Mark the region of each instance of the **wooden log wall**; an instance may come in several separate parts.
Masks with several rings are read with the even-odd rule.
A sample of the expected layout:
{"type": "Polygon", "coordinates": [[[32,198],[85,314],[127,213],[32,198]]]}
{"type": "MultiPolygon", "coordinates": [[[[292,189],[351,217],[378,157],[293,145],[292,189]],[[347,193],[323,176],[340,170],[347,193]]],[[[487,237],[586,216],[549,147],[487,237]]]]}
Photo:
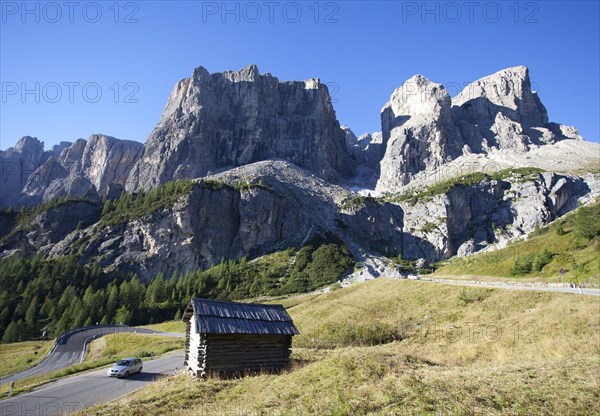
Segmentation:
{"type": "MultiPolygon", "coordinates": [[[[252,335],[230,334],[194,334],[193,331],[188,331],[189,337],[189,346],[186,346],[186,359],[188,370],[200,377],[210,374],[228,375],[233,374],[241,374],[266,370],[276,370],[285,368],[289,365],[291,350],[291,343],[292,337],[288,335],[252,335]]],[[[195,329],[195,322],[191,322],[191,330],[195,329]]]]}

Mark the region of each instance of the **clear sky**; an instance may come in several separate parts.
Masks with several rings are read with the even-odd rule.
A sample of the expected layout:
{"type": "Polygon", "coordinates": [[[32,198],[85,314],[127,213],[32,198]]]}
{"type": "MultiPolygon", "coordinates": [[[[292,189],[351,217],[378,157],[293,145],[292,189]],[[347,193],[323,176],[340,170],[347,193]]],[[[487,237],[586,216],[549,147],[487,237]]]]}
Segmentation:
{"type": "Polygon", "coordinates": [[[48,147],[63,140],[71,141],[97,133],[143,142],[157,123],[173,86],[200,65],[212,72],[241,68],[255,62],[262,73],[269,72],[281,80],[302,80],[316,76],[329,85],[338,119],[359,134],[381,130],[379,113],[394,89],[417,72],[446,85],[453,96],[459,86],[507,67],[528,65],[532,81],[549,113],[550,120],[576,126],[585,139],[599,141],[600,10],[598,1],[458,1],[454,2],[270,1],[243,2],[183,1],[85,1],[25,2],[3,0],[0,33],[0,77],[2,89],[0,116],[0,149],[7,149],[25,134],[40,138],[48,147]]]}

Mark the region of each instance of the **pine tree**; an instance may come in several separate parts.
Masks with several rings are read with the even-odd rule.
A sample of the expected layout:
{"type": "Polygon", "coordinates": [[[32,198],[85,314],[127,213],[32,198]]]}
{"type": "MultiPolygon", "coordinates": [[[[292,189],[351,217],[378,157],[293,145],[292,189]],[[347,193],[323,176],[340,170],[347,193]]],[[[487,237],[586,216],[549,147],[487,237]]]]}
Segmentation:
{"type": "Polygon", "coordinates": [[[116,316],[115,318],[117,323],[127,325],[131,324],[132,318],[132,314],[125,306],[121,306],[117,311],[116,316]]]}
{"type": "Polygon", "coordinates": [[[37,296],[35,296],[29,306],[25,314],[25,327],[27,334],[27,338],[31,337],[35,337],[36,333],[36,327],[38,312],[38,300],[37,296]]]}
{"type": "Polygon", "coordinates": [[[111,285],[110,287],[107,304],[106,311],[106,318],[108,322],[111,322],[116,313],[119,306],[119,288],[115,285],[111,285]]]}
{"type": "Polygon", "coordinates": [[[2,338],[2,342],[5,343],[11,343],[20,341],[21,339],[22,333],[21,335],[21,330],[18,323],[11,321],[6,330],[2,338]]]}
{"type": "Polygon", "coordinates": [[[111,200],[107,200],[104,204],[102,212],[102,216],[104,216],[108,214],[113,209],[111,200]]]}

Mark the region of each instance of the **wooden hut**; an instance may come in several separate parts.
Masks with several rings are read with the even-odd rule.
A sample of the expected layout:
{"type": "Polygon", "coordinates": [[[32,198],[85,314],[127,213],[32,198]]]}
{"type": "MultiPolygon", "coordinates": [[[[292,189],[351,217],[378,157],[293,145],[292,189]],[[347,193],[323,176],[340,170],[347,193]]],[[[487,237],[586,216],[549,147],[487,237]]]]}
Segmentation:
{"type": "Polygon", "coordinates": [[[186,324],[186,345],[184,366],[193,376],[202,377],[210,374],[231,375],[268,370],[278,370],[288,366],[291,350],[292,336],[299,334],[290,316],[282,305],[270,305],[229,302],[198,298],[193,298],[185,309],[182,319],[186,324]]]}

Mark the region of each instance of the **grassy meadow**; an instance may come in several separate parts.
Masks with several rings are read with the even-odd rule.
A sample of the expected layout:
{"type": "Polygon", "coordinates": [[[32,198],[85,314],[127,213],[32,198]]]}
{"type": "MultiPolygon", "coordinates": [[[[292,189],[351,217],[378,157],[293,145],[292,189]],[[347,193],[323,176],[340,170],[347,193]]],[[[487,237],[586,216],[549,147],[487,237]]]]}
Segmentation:
{"type": "Polygon", "coordinates": [[[462,287],[414,281],[379,279],[320,295],[300,295],[277,301],[285,304],[302,334],[294,339],[292,368],[278,375],[264,374],[234,379],[193,380],[185,374],[166,377],[128,397],[88,410],[86,414],[115,415],[175,414],[182,415],[226,414],[263,415],[349,415],[456,414],[509,415],[600,414],[600,302],[596,297],[569,294],[462,287]]]}
{"type": "Polygon", "coordinates": [[[10,343],[8,344],[0,343],[0,377],[4,377],[11,374],[21,371],[34,366],[43,360],[54,344],[54,341],[28,341],[24,342],[10,343]]]}

